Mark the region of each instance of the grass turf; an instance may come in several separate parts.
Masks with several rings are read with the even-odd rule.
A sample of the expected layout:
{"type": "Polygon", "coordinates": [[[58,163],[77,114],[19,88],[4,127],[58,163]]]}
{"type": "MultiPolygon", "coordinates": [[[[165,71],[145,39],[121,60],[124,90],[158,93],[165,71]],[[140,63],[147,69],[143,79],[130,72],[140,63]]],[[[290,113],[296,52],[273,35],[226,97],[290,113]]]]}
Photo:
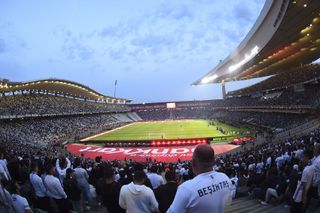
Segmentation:
{"type": "Polygon", "coordinates": [[[170,121],[148,122],[139,122],[104,134],[93,138],[88,141],[94,142],[103,141],[117,141],[140,140],[146,140],[169,139],[177,139],[200,138],[220,138],[220,140],[224,140],[239,137],[236,133],[232,135],[232,132],[237,132],[246,131],[249,129],[235,127],[227,124],[216,122],[214,123],[218,126],[208,125],[208,121],[204,120],[180,120],[176,121],[170,121]],[[217,126],[225,129],[230,134],[226,135],[217,130],[217,126]]]}

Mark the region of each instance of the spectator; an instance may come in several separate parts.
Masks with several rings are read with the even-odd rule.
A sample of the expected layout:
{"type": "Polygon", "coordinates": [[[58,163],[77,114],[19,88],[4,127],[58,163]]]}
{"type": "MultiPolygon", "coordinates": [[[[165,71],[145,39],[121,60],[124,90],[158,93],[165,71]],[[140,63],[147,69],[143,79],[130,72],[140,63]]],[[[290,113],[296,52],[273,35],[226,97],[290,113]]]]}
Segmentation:
{"type": "Polygon", "coordinates": [[[275,188],[268,188],[266,192],[265,199],[265,201],[262,201],[261,204],[266,205],[270,202],[271,197],[274,197],[277,201],[281,201],[280,200],[285,192],[286,189],[288,184],[287,183],[287,176],[285,172],[281,172],[281,174],[278,182],[275,188]]]}
{"type": "Polygon", "coordinates": [[[83,197],[88,201],[89,205],[92,205],[92,194],[91,196],[89,181],[88,183],[89,176],[87,172],[84,168],[81,167],[81,163],[79,158],[76,158],[74,161],[74,176],[78,184],[78,185],[82,192],[83,197]]]}
{"type": "Polygon", "coordinates": [[[175,179],[175,173],[172,171],[167,171],[165,174],[165,178],[167,182],[166,184],[162,185],[161,185],[154,191],[155,193],[156,198],[159,204],[159,209],[161,213],[166,213],[173,201],[178,187],[177,183],[175,179]]]}
{"type": "Polygon", "coordinates": [[[121,213],[126,211],[120,207],[119,204],[119,199],[121,186],[120,183],[116,182],[115,179],[115,175],[113,170],[109,165],[105,170],[105,182],[102,187],[102,201],[108,210],[109,213],[121,213]]]}
{"type": "Polygon", "coordinates": [[[59,211],[59,213],[69,213],[70,207],[69,202],[68,204],[67,196],[58,178],[54,177],[55,173],[55,167],[51,164],[49,164],[46,169],[47,174],[44,180],[45,185],[50,196],[55,202],[57,204],[59,211]]]}
{"type": "Polygon", "coordinates": [[[314,165],[315,169],[315,182],[314,184],[317,191],[317,194],[319,198],[320,196],[320,143],[316,143],[314,146],[314,159],[312,165],[314,165]]]}
{"type": "Polygon", "coordinates": [[[157,189],[160,185],[164,184],[163,178],[162,176],[157,174],[158,168],[156,165],[152,165],[151,169],[151,173],[147,175],[149,176],[148,177],[152,185],[153,190],[154,189],[157,189]]]}
{"type": "Polygon", "coordinates": [[[63,183],[63,181],[66,176],[66,170],[71,167],[71,163],[69,159],[68,158],[61,155],[56,161],[56,168],[58,175],[58,177],[61,183],[63,183]]]}
{"type": "Polygon", "coordinates": [[[13,182],[11,185],[12,199],[12,204],[14,209],[16,213],[31,213],[34,211],[32,211],[26,198],[22,197],[20,194],[20,187],[17,182],[13,182]]]}
{"type": "Polygon", "coordinates": [[[31,172],[29,176],[29,179],[32,186],[34,190],[35,194],[34,207],[41,210],[46,211],[48,211],[50,208],[50,200],[48,196],[47,195],[47,189],[46,189],[40,176],[38,176],[39,168],[37,164],[33,164],[31,168],[31,172]]]}
{"type": "Polygon", "coordinates": [[[308,206],[311,196],[310,198],[309,190],[312,185],[312,181],[314,177],[314,173],[315,169],[313,165],[311,165],[312,153],[310,150],[306,150],[303,152],[302,159],[302,164],[306,167],[304,167],[301,179],[298,183],[296,190],[293,196],[293,200],[294,200],[293,204],[291,207],[291,213],[296,213],[305,212],[308,206]]]}
{"type": "Polygon", "coordinates": [[[0,182],[0,212],[7,213],[12,213],[14,212],[12,200],[10,193],[6,190],[0,182]]]}
{"type": "Polygon", "coordinates": [[[122,167],[119,171],[119,178],[117,182],[121,185],[119,186],[122,186],[130,183],[129,179],[128,178],[124,169],[122,167]]]}
{"type": "Polygon", "coordinates": [[[81,191],[74,176],[74,170],[70,168],[69,167],[66,171],[66,176],[63,182],[63,186],[68,198],[68,199],[72,204],[72,208],[73,210],[78,212],[81,213],[83,212],[83,206],[81,200],[81,191]]]}
{"type": "Polygon", "coordinates": [[[146,178],[145,174],[142,170],[138,170],[134,172],[133,180],[130,184],[122,186],[120,193],[119,202],[120,207],[124,209],[129,213],[152,212],[156,212],[158,209],[158,204],[154,194],[152,190],[148,187],[144,185],[143,185],[146,178]]]}
{"type": "Polygon", "coordinates": [[[198,145],[194,151],[192,161],[192,165],[193,173],[197,176],[191,180],[185,182],[181,185],[179,187],[174,200],[167,213],[186,212],[213,212],[222,213],[227,205],[231,203],[232,198],[231,191],[231,181],[225,174],[213,171],[214,157],[214,152],[210,145],[202,144],[203,145],[198,145]]]}

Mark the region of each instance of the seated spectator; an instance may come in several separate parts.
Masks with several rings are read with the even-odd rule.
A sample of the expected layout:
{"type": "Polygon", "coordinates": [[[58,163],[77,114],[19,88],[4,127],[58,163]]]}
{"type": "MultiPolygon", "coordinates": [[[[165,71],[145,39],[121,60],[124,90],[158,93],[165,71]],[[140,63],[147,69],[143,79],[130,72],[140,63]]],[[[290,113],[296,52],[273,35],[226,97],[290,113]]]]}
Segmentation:
{"type": "Polygon", "coordinates": [[[165,174],[165,178],[167,182],[166,184],[162,185],[161,184],[158,188],[154,190],[156,198],[159,204],[159,209],[161,213],[165,213],[168,210],[174,199],[177,189],[178,186],[175,177],[175,173],[172,171],[167,171],[165,174]]]}
{"type": "Polygon", "coordinates": [[[265,199],[265,201],[261,201],[261,204],[266,205],[268,205],[272,196],[273,197],[278,201],[280,201],[280,200],[284,194],[288,184],[287,183],[287,176],[285,172],[281,172],[281,174],[279,180],[279,181],[275,187],[276,188],[268,188],[266,192],[265,199]]]}
{"type": "Polygon", "coordinates": [[[146,177],[145,173],[141,170],[138,170],[134,172],[133,180],[130,184],[122,186],[120,193],[119,202],[120,207],[124,209],[128,212],[156,212],[158,209],[158,203],[153,192],[150,188],[145,186],[144,184],[146,177]]]}

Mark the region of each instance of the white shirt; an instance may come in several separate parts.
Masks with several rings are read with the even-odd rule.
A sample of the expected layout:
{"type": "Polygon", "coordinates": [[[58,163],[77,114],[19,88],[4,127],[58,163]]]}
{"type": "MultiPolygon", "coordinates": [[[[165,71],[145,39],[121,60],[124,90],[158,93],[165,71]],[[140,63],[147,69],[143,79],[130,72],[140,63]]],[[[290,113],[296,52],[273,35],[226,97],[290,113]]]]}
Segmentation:
{"type": "Polygon", "coordinates": [[[44,180],[45,185],[47,189],[49,196],[55,199],[60,199],[67,198],[67,196],[58,178],[55,177],[51,175],[46,175],[45,179],[44,180]]]}
{"type": "Polygon", "coordinates": [[[314,159],[312,164],[315,168],[315,176],[314,185],[318,187],[318,193],[320,196],[320,155],[318,156],[314,159]]]}
{"type": "Polygon", "coordinates": [[[153,188],[154,189],[158,188],[160,185],[164,184],[164,182],[163,177],[155,173],[150,173],[148,176],[149,179],[153,188]]]}
{"type": "Polygon", "coordinates": [[[41,198],[45,197],[47,193],[45,192],[47,191],[44,185],[42,180],[36,173],[32,172],[31,174],[30,172],[29,178],[32,185],[34,189],[35,193],[37,197],[41,197],[41,198]]]}
{"type": "Polygon", "coordinates": [[[298,203],[302,201],[302,197],[304,185],[308,190],[310,186],[311,186],[314,175],[314,169],[315,169],[313,165],[309,165],[305,167],[303,171],[302,176],[300,181],[298,181],[297,187],[293,196],[293,200],[298,203]]]}
{"type": "Polygon", "coordinates": [[[174,200],[167,212],[168,213],[181,213],[185,212],[192,213],[200,213],[207,212],[222,213],[225,207],[231,203],[232,199],[232,193],[231,188],[232,184],[230,179],[223,173],[212,171],[203,173],[197,176],[191,180],[185,182],[179,186],[174,200]]]}
{"type": "Polygon", "coordinates": [[[16,213],[25,213],[26,210],[31,210],[31,209],[26,198],[23,197],[19,195],[15,194],[13,194],[12,197],[12,204],[14,209],[16,213]]]}
{"type": "Polygon", "coordinates": [[[0,164],[0,180],[2,180],[3,179],[8,181],[9,179],[9,177],[8,177],[6,172],[5,171],[4,167],[0,164]]]}
{"type": "Polygon", "coordinates": [[[76,179],[79,186],[82,185],[87,185],[88,183],[88,181],[87,181],[89,177],[89,176],[86,170],[82,168],[78,167],[74,169],[74,176],[76,179]]]}
{"type": "Polygon", "coordinates": [[[11,176],[7,167],[7,161],[5,159],[1,159],[3,160],[0,160],[0,166],[1,164],[8,178],[8,180],[11,180],[11,176]]]}
{"type": "Polygon", "coordinates": [[[63,181],[63,180],[66,176],[66,170],[71,167],[71,163],[69,159],[67,158],[66,157],[67,166],[65,168],[61,168],[60,165],[60,161],[58,158],[56,161],[56,169],[59,175],[59,178],[62,183],[63,181]]]}
{"type": "Polygon", "coordinates": [[[313,165],[309,165],[305,167],[302,174],[301,181],[301,182],[305,184],[307,189],[312,185],[314,176],[315,168],[313,165]]]}
{"type": "Polygon", "coordinates": [[[158,208],[158,203],[152,190],[144,185],[138,185],[131,182],[131,183],[123,186],[120,191],[119,202],[119,206],[124,209],[126,209],[126,213],[145,213],[156,212],[158,208]]]}

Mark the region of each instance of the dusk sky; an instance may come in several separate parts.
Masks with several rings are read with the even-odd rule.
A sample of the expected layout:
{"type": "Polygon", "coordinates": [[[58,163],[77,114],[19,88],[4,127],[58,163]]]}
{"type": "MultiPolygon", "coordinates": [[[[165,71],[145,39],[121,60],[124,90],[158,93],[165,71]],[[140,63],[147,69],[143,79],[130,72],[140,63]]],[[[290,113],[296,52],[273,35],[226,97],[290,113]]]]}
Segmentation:
{"type": "MultiPolygon", "coordinates": [[[[234,50],[252,27],[258,16],[266,0],[166,0],[120,0],[116,1],[106,0],[54,0],[50,1],[40,0],[36,1],[0,0],[0,78],[6,78],[12,81],[26,81],[47,78],[58,78],[75,81],[86,85],[106,95],[113,95],[114,81],[118,79],[117,97],[129,98],[137,102],[148,102],[182,100],[195,100],[221,98],[221,85],[191,86],[191,83],[198,79],[211,70],[221,60],[234,50]]],[[[227,83],[227,91],[243,87],[258,81],[227,83]]]]}

